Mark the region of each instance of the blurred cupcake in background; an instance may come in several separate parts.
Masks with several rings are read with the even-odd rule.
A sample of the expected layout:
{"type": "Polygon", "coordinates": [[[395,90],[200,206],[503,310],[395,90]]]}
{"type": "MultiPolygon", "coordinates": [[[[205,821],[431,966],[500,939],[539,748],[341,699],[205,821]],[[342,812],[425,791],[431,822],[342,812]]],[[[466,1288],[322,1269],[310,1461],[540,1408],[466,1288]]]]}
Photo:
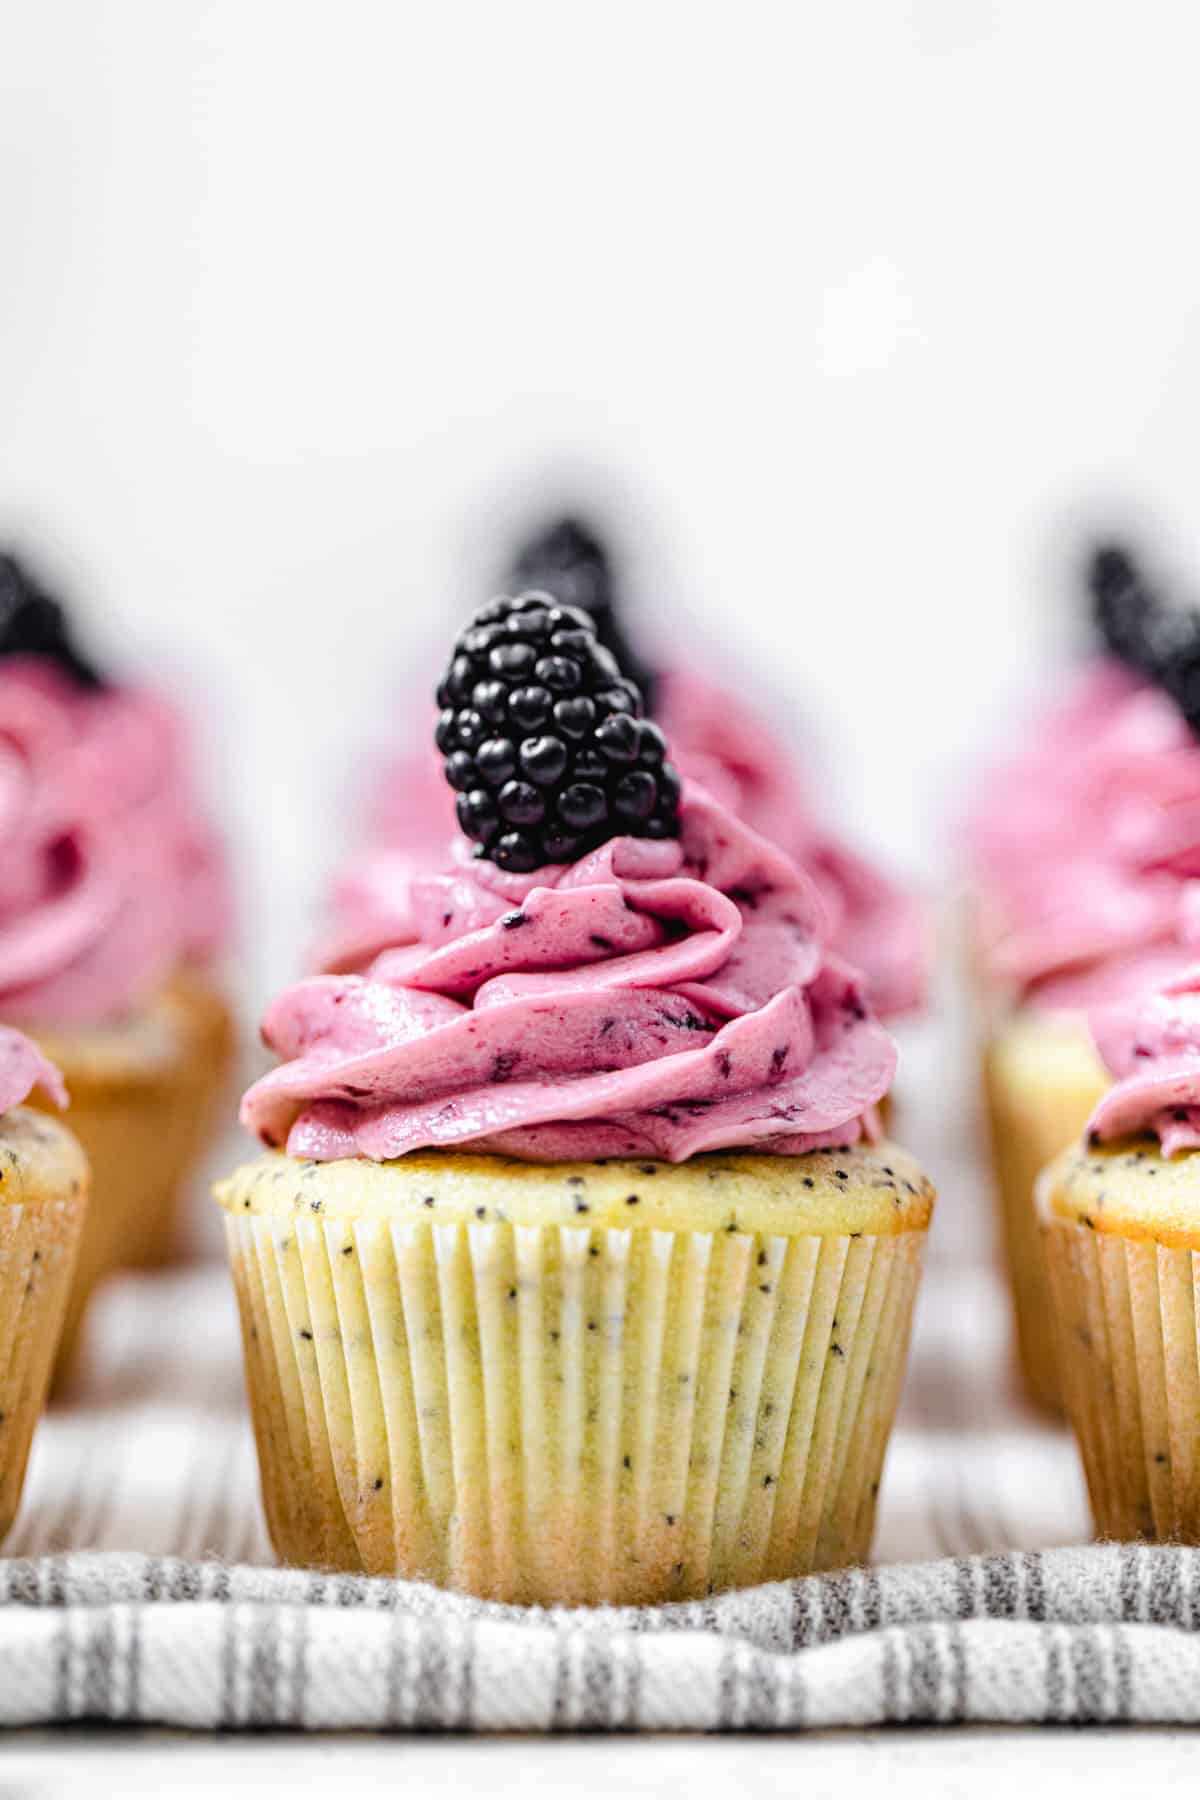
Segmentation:
{"type": "Polygon", "coordinates": [[[362,974],[316,976],[286,991],[267,1013],[263,1035],[282,1061],[246,1094],[242,1118],[270,1149],[219,1187],[239,1301],[267,1522],[285,1561],[424,1578],[500,1600],[543,1603],[658,1602],[864,1560],[870,1544],[883,1460],[900,1387],[933,1189],[909,1156],[879,1138],[876,1109],[891,1084],[896,1054],[855,973],[827,948],[827,914],[809,876],[699,787],[678,779],[660,728],[641,717],[640,691],[597,637],[595,615],[534,594],[485,606],[461,636],[439,695],[438,740],[462,833],[410,887],[411,944],[383,952],[362,974]]]}
{"type": "Polygon", "coordinates": [[[27,1031],[62,1071],[72,1098],[72,1123],[93,1167],[93,1194],[63,1338],[64,1356],[71,1350],[86,1301],[98,1282],[120,1265],[161,1262],[170,1244],[180,1186],[212,1125],[233,1059],[232,1019],[217,970],[230,923],[224,854],[194,789],[182,722],[165,697],[138,684],[111,680],[78,652],[59,602],[49,597],[21,561],[0,556],[0,1016],[27,1031]]]}
{"type": "MultiPolygon", "coordinates": [[[[731,813],[800,863],[816,884],[828,914],[831,940],[838,953],[864,972],[873,1008],[888,1019],[917,1009],[923,1001],[931,951],[929,918],[923,901],[859,855],[822,819],[795,748],[732,688],[678,655],[649,659],[627,632],[619,577],[610,551],[590,525],[564,517],[522,544],[506,573],[509,589],[542,591],[592,618],[600,641],[639,687],[648,717],[660,725],[681,773],[701,785],[731,813]]],[[[361,968],[386,946],[410,940],[414,929],[406,901],[408,877],[444,851],[455,830],[453,804],[421,723],[411,741],[384,766],[366,807],[369,848],[341,871],[333,889],[331,928],[316,957],[321,966],[339,971],[361,968]]]]}
{"type": "Polygon", "coordinates": [[[1158,993],[1096,1009],[1091,1022],[1103,1064],[1115,1081],[1092,1111],[1084,1137],[1062,1152],[1039,1179],[1037,1197],[1066,1407],[1079,1442],[1098,1536],[1200,1543],[1200,1355],[1198,1349],[1200,1218],[1200,953],[1189,970],[1158,993]]]}
{"type": "Polygon", "coordinates": [[[1072,675],[1065,691],[1030,719],[1018,749],[995,763],[976,785],[967,835],[971,894],[967,955],[982,1041],[983,1077],[1024,1380],[1031,1397],[1049,1408],[1061,1404],[1054,1335],[1032,1197],[1039,1169],[1077,1136],[1109,1080],[1086,1026],[1090,1007],[1155,989],[1195,959],[1189,941],[1200,895],[1200,747],[1193,725],[1191,669],[1200,670],[1200,627],[1192,616],[1169,604],[1126,550],[1105,547],[1089,563],[1089,589],[1103,650],[1072,675]]]}
{"type": "Polygon", "coordinates": [[[0,1542],[16,1517],[34,1429],[43,1407],[64,1320],[88,1202],[88,1165],[76,1139],[65,1126],[24,1104],[39,1087],[49,1104],[59,1107],[68,1104],[61,1077],[31,1041],[10,1028],[0,1026],[0,1542]]]}

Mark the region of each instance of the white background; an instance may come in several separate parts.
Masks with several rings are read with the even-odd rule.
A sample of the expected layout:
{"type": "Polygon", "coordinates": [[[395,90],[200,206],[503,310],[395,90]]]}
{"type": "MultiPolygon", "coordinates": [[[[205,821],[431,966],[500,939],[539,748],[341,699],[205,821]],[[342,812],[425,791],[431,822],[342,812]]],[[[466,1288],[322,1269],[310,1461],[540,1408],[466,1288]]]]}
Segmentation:
{"type": "Polygon", "coordinates": [[[1023,676],[1074,624],[1061,560],[1075,522],[1108,502],[1150,510],[1185,547],[1195,514],[1200,377],[1200,8],[1151,0],[793,4],[402,0],[0,0],[0,533],[20,533],[88,603],[94,636],[112,656],[166,657],[197,685],[241,856],[254,996],[294,968],[319,880],[343,838],[352,753],[404,706],[406,670],[479,595],[511,508],[568,471],[623,503],[647,535],[645,602],[737,645],[821,738],[848,815],[913,871],[936,879],[947,849],[937,827],[965,757],[1023,676]]]}

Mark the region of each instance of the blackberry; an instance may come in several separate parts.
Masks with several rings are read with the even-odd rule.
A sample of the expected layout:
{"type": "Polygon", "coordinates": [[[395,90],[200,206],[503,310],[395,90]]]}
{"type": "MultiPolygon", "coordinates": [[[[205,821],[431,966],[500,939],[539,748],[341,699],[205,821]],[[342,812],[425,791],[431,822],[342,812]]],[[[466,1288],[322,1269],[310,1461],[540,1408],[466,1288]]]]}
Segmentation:
{"type": "Polygon", "coordinates": [[[657,673],[641,658],[627,636],[620,616],[619,585],[610,551],[588,525],[567,515],[521,545],[509,573],[509,584],[517,591],[539,590],[551,594],[561,605],[579,608],[592,617],[600,643],[612,652],[619,665],[640,687],[647,710],[654,711],[657,673]]]}
{"type": "Polygon", "coordinates": [[[1200,616],[1194,612],[1177,614],[1171,652],[1161,658],[1157,673],[1157,680],[1179,708],[1194,735],[1200,738],[1200,616]]]}
{"type": "Polygon", "coordinates": [[[667,745],[660,728],[642,717],[642,694],[598,636],[595,618],[584,609],[558,603],[550,593],[534,591],[496,600],[481,608],[459,637],[437,696],[440,713],[435,733],[463,832],[475,841],[475,851],[509,872],[528,873],[547,863],[570,861],[614,836],[677,837],[680,778],[666,758],[667,745]]]}
{"type": "Polygon", "coordinates": [[[1128,550],[1118,544],[1098,546],[1090,558],[1086,580],[1092,599],[1093,619],[1106,647],[1112,655],[1153,678],[1156,662],[1151,646],[1152,627],[1162,609],[1161,601],[1148,585],[1144,573],[1128,550]]]}
{"type": "Polygon", "coordinates": [[[1128,550],[1111,544],[1095,550],[1089,566],[1089,586],[1092,594],[1094,617],[1109,651],[1167,692],[1180,709],[1193,731],[1200,735],[1200,613],[1194,607],[1176,602],[1151,581],[1128,550]]]}
{"type": "Polygon", "coordinates": [[[1088,583],[1092,595],[1094,620],[1109,651],[1152,681],[1165,685],[1180,658],[1191,660],[1195,654],[1197,616],[1194,609],[1176,602],[1152,581],[1131,553],[1121,546],[1107,545],[1095,550],[1089,564],[1088,583]]]}
{"type": "Polygon", "coordinates": [[[588,526],[571,517],[564,517],[522,544],[514,560],[510,578],[519,591],[534,589],[551,593],[562,605],[575,607],[592,614],[612,606],[614,579],[610,553],[588,526]]]}
{"type": "Polygon", "coordinates": [[[0,553],[0,656],[33,655],[53,662],[81,688],[100,688],[104,682],[95,668],[76,648],[62,604],[45,591],[26,565],[12,553],[0,553]]]}

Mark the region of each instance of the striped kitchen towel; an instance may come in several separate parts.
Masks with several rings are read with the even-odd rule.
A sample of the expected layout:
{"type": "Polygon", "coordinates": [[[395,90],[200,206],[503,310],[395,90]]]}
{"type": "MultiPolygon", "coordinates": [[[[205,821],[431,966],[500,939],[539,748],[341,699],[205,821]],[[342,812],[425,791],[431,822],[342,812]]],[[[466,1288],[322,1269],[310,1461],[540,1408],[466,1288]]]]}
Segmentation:
{"type": "Polygon", "coordinates": [[[656,1610],[539,1611],[478,1602],[414,1584],[103,1552],[0,1562],[0,1724],[27,1726],[86,1720],[215,1729],[518,1731],[741,1731],[912,1723],[1192,1723],[1200,1721],[1200,1550],[1103,1546],[958,1558],[816,1577],[656,1610]]]}

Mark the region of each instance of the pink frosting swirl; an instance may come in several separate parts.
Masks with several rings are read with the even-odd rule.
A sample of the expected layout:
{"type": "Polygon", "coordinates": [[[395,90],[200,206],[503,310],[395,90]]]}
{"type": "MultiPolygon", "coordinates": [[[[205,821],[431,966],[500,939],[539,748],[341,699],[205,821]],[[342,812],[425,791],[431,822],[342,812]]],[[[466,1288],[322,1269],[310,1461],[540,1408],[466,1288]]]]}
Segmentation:
{"type": "Polygon", "coordinates": [[[227,928],[228,900],[223,855],[196,802],[177,717],[161,699],[136,689],[81,690],[47,663],[15,658],[0,665],[0,1009],[8,1016],[40,1023],[88,1022],[118,1016],[135,1006],[182,961],[207,958],[220,946],[227,928]]]}
{"type": "Polygon", "coordinates": [[[1200,888],[1200,747],[1171,699],[1114,662],[1096,659],[1081,671],[1066,694],[1032,721],[1024,747],[985,776],[968,829],[969,851],[981,902],[984,956],[996,978],[1026,997],[1045,1000],[1065,979],[1086,975],[1088,997],[1095,1001],[1110,971],[1115,993],[1129,989],[1129,958],[1148,958],[1147,968],[1169,969],[1200,888]]]}
{"type": "Polygon", "coordinates": [[[0,1114],[20,1105],[37,1086],[61,1109],[68,1105],[67,1094],[59,1071],[24,1034],[9,1027],[0,1026],[0,1114]]]}
{"type": "Polygon", "coordinates": [[[615,838],[578,862],[516,877],[464,856],[456,869],[415,882],[411,895],[417,943],[384,953],[365,975],[314,977],[286,991],[265,1017],[263,1039],[285,1060],[245,1095],[241,1117],[266,1142],[319,1161],[359,1154],[380,1161],[422,1148],[463,1146],[539,1160],[645,1155],[680,1161],[700,1151],[734,1147],[794,1153],[875,1133],[874,1109],[895,1073],[895,1046],[866,1005],[859,976],[823,950],[824,912],[814,885],[788,859],[688,783],[679,842],[615,838]]]}
{"type": "Polygon", "coordinates": [[[1091,1030],[1102,1059],[1116,1083],[1101,1099],[1088,1122],[1089,1135],[1101,1143],[1143,1133],[1157,1134],[1167,1158],[1181,1150],[1200,1147],[1200,966],[1193,962],[1192,970],[1156,993],[1096,1009],[1090,1017],[1091,1030]]]}
{"type": "Polygon", "coordinates": [[[785,850],[814,879],[826,907],[831,942],[839,954],[865,973],[871,1004],[881,1016],[892,1017],[915,1009],[922,1004],[930,959],[930,930],[925,905],[861,856],[818,818],[818,809],[789,749],[737,696],[681,666],[664,675],[658,716],[678,766],[757,832],[785,850]]]}
{"type": "MultiPolygon", "coordinates": [[[[895,1016],[921,1005],[931,956],[926,908],[821,825],[792,753],[736,696],[686,669],[678,668],[662,676],[656,716],[667,737],[676,766],[758,834],[786,851],[814,880],[825,904],[833,946],[846,960],[865,972],[872,1006],[883,1016],[895,1016]]],[[[341,872],[331,895],[332,927],[314,955],[317,966],[334,971],[361,969],[389,946],[413,941],[415,926],[409,899],[409,883],[434,861],[445,859],[458,833],[451,794],[441,773],[440,759],[424,749],[395,758],[377,781],[369,822],[370,848],[341,872]]]]}

